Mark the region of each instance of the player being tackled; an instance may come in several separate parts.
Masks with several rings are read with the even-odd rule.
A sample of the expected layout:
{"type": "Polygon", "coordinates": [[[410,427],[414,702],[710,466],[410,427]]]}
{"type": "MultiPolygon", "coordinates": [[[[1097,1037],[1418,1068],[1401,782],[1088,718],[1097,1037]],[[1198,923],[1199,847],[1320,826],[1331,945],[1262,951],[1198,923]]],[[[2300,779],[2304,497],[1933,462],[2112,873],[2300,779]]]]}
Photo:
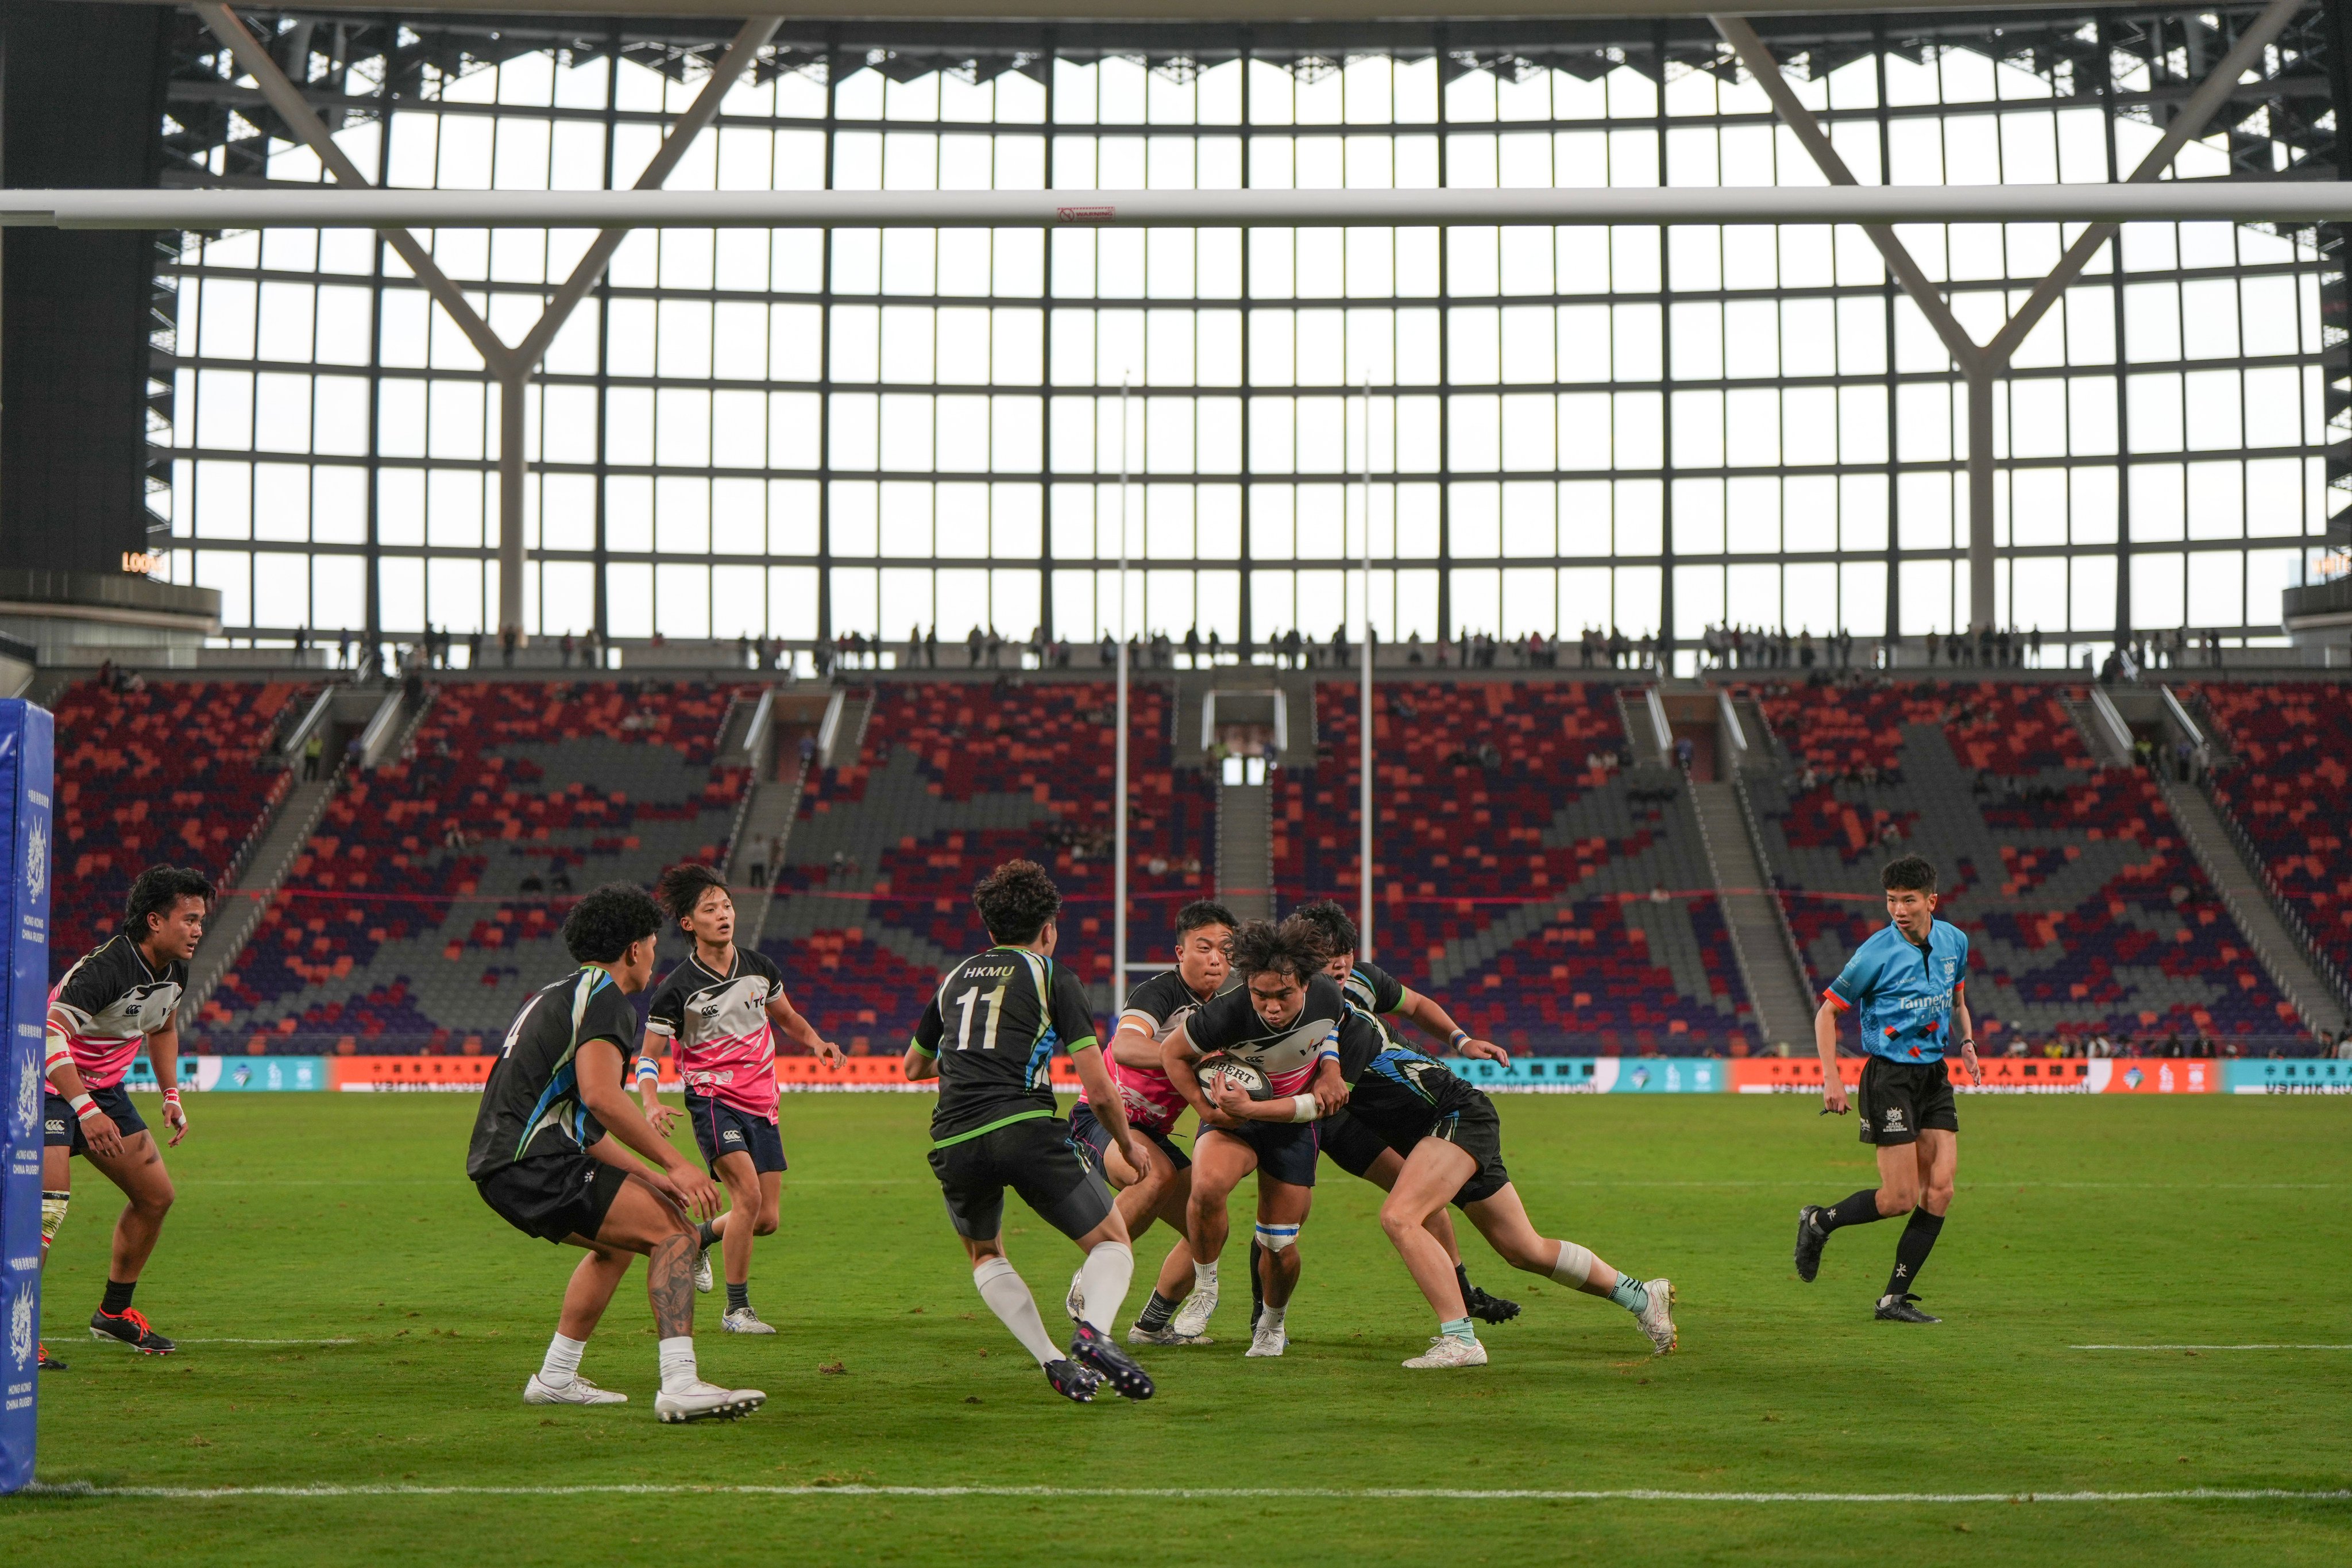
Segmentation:
{"type": "Polygon", "coordinates": [[[1941,1321],[1918,1308],[1913,1288],[1949,1212],[1957,1168],[1957,1115],[1947,1058],[1955,1040],[1969,1075],[1980,1083],[1965,989],[1969,943],[1958,928],[1933,918],[1937,901],[1936,868],[1923,858],[1907,855],[1886,865],[1882,878],[1890,923],[1864,942],[1826,991],[1816,1018],[1816,1040],[1822,1068],[1824,1112],[1843,1115],[1849,1109],[1838,1066],[1839,1016],[1854,1013],[1866,1058],[1859,1084],[1860,1139],[1874,1147],[1881,1182],[1827,1206],[1801,1207],[1793,1261],[1801,1280],[1814,1280],[1828,1237],[1838,1229],[1898,1215],[1910,1215],[1896,1246],[1895,1265],[1874,1311],[1878,1320],[1928,1325],[1941,1321]]]}
{"type": "Polygon", "coordinates": [[[646,1119],[667,1136],[678,1114],[658,1100],[659,1071],[654,1060],[665,1040],[671,1045],[684,1088],[686,1112],[708,1169],[728,1189],[730,1212],[699,1226],[697,1289],[710,1289],[709,1247],[721,1249],[728,1295],[721,1328],[731,1333],[773,1334],[749,1303],[749,1279],[755,1237],[772,1234],[779,1225],[782,1181],[787,1163],[779,1128],[780,1098],[775,1073],[775,1033],[779,1029],[830,1065],[844,1054],[792,1007],[776,965],[761,953],[735,944],[735,907],[722,878],[708,866],[688,863],[667,871],[657,888],[659,901],[694,943],[694,952],[654,990],[635,1076],[646,1119]]]}
{"type": "Polygon", "coordinates": [[[602,1389],[578,1373],[587,1342],[635,1254],[648,1258],[648,1293],[659,1338],[656,1415],[665,1423],[741,1416],[765,1402],[761,1390],[723,1388],[699,1377],[693,1335],[698,1221],[716,1215],[719,1197],[710,1181],[647,1122],[627,1089],[638,1021],[628,999],[651,981],[661,912],[641,888],[611,883],[583,897],[564,923],[562,938],[581,968],[532,994],[518,1015],[486,1081],[466,1167],[488,1207],[525,1234],[586,1249],[566,1289],[558,1327],[541,1368],[524,1386],[527,1404],[591,1405],[626,1403],[626,1394],[602,1389]]]}
{"type": "Polygon", "coordinates": [[[1037,1362],[1057,1394],[1087,1404],[1105,1382],[1128,1399],[1147,1399],[1155,1392],[1150,1376],[1113,1341],[1111,1330],[1132,1279],[1133,1259],[1128,1229],[1102,1177],[1089,1165],[1057,1108],[1048,1071],[1056,1051],[1069,1056],[1097,1117],[1132,1170],[1147,1169],[1146,1142],[1132,1132],[1105,1065],[1082,984],[1074,972],[1054,962],[1060,894],[1049,876],[1034,862],[1018,858],[998,867],[978,884],[972,899],[994,945],[950,969],[924,1010],[902,1063],[907,1079],[940,1084],[929,1158],[984,1302],[1037,1362]],[[1048,1334],[1031,1291],[1006,1256],[1001,1237],[1004,1190],[1008,1186],[1084,1253],[1078,1292],[1083,1306],[1066,1355],[1048,1334]]]}

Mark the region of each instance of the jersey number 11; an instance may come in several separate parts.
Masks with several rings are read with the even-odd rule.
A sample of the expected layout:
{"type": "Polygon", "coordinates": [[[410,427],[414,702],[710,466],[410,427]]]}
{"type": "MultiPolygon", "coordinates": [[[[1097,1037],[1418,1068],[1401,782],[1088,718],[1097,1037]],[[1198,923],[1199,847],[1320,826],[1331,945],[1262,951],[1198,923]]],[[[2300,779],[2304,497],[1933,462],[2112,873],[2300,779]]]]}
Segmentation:
{"type": "Polygon", "coordinates": [[[1006,987],[1000,985],[985,993],[976,986],[967,990],[958,1000],[962,1014],[958,1035],[958,1050],[971,1049],[971,1029],[975,1009],[984,1003],[987,1012],[980,1048],[992,1051],[996,1047],[999,1022],[1006,987]]]}

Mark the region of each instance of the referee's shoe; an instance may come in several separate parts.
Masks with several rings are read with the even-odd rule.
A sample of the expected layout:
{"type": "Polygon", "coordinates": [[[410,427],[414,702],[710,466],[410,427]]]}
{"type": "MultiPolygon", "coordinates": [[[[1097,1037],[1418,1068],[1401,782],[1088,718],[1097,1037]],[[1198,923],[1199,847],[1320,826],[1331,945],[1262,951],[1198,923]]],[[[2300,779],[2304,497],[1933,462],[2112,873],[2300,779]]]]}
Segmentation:
{"type": "Polygon", "coordinates": [[[1877,1320],[1919,1324],[1935,1324],[1942,1322],[1941,1319],[1927,1313],[1912,1304],[1918,1299],[1907,1293],[1884,1295],[1878,1302],[1874,1315],[1877,1320]]]}

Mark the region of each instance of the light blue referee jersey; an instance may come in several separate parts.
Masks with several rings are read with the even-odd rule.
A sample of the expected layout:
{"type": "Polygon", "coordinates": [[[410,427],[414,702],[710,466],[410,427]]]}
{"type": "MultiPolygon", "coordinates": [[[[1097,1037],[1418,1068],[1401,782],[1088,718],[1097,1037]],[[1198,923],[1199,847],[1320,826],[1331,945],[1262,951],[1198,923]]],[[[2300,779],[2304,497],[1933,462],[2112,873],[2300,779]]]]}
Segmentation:
{"type": "Polygon", "coordinates": [[[1861,1047],[1868,1054],[1903,1062],[1941,1061],[1951,1041],[1950,1027],[1954,1002],[1965,983],[1969,941],[1956,926],[1935,920],[1924,950],[1890,922],[1864,942],[1822,994],[1841,1011],[1858,1012],[1861,1047]]]}

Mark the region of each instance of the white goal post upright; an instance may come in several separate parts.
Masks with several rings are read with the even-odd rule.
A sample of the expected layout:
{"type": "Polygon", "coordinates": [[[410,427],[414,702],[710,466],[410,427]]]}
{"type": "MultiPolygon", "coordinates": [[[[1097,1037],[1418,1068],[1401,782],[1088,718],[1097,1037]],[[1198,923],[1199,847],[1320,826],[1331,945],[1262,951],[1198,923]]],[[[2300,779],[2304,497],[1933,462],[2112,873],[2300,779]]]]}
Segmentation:
{"type": "Polygon", "coordinates": [[[1368,374],[1363,383],[1364,424],[1362,538],[1363,622],[1360,639],[1360,728],[1359,764],[1360,775],[1359,956],[1368,960],[1373,957],[1374,790],[1372,774],[1374,708],[1373,703],[1374,658],[1372,609],[1371,542],[1372,514],[1371,455],[1373,423],[1370,381],[1368,374]]]}
{"type": "Polygon", "coordinates": [[[1125,1002],[1128,957],[1129,808],[1129,373],[1123,373],[1119,398],[1120,422],[1118,500],[1119,540],[1118,589],[1119,598],[1117,669],[1114,805],[1114,883],[1112,994],[1109,1011],[1115,1021],[1125,1002]]]}

